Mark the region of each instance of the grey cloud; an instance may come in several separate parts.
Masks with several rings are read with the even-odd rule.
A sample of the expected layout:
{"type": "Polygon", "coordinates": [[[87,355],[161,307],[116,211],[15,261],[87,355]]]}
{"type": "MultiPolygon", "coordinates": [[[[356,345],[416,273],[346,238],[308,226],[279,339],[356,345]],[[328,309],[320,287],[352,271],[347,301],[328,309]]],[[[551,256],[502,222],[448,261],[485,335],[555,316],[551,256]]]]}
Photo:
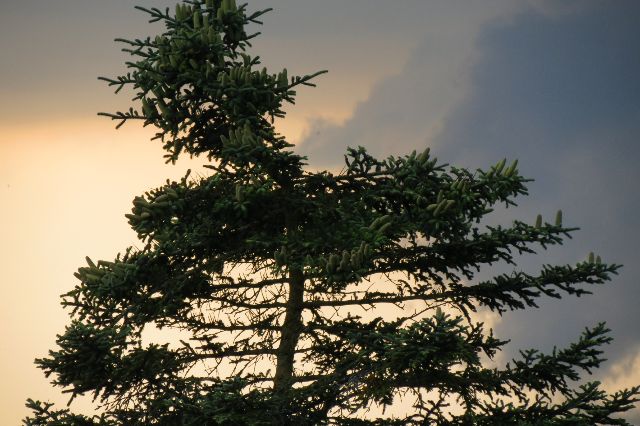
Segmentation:
{"type": "Polygon", "coordinates": [[[604,0],[527,0],[527,3],[537,12],[545,15],[548,17],[562,17],[568,14],[578,13],[587,11],[603,3],[604,0]]]}
{"type": "Polygon", "coordinates": [[[582,8],[561,8],[557,2],[543,2],[506,19],[485,21],[477,42],[472,43],[474,64],[471,74],[450,49],[463,45],[428,39],[416,49],[402,73],[378,83],[368,100],[358,106],[353,115],[344,125],[316,122],[299,149],[310,157],[310,163],[326,167],[340,158],[346,146],[364,145],[377,155],[406,152],[426,146],[428,138],[437,155],[445,162],[474,168],[488,166],[503,157],[520,159],[522,173],[537,180],[530,185],[531,196],[523,198],[518,209],[498,212],[495,219],[518,218],[532,220],[539,211],[549,218],[559,207],[565,211],[566,223],[582,227],[564,246],[523,260],[517,267],[531,271],[542,263],[575,263],[593,249],[607,261],[626,265],[612,283],[594,289],[594,295],[578,299],[541,300],[541,309],[510,313],[496,327],[497,336],[512,338],[506,357],[514,356],[519,348],[536,347],[549,350],[555,345],[561,347],[576,339],[584,327],[606,319],[616,341],[604,350],[612,363],[640,344],[638,329],[640,290],[636,280],[640,273],[637,245],[640,234],[638,184],[640,177],[636,162],[640,155],[640,32],[640,4],[632,1],[584,3],[582,8]]]}
{"type": "MultiPolygon", "coordinates": [[[[97,79],[99,75],[116,76],[124,70],[122,64],[128,57],[120,51],[121,46],[113,42],[116,37],[132,38],[149,35],[149,27],[146,14],[134,9],[135,4],[160,7],[172,6],[175,2],[167,0],[160,1],[146,0],[135,2],[124,0],[98,1],[70,0],[43,1],[39,0],[23,0],[3,2],[0,17],[0,50],[3,54],[0,72],[0,93],[4,101],[0,108],[2,119],[10,122],[15,119],[35,120],[89,115],[94,116],[96,112],[89,106],[98,104],[109,110],[116,102],[111,89],[97,79]]],[[[162,28],[156,23],[153,32],[162,28]]]]}
{"type": "Polygon", "coordinates": [[[341,161],[347,146],[366,146],[369,151],[380,156],[402,153],[417,148],[423,148],[439,131],[448,112],[465,97],[467,91],[468,71],[476,57],[474,50],[475,39],[483,25],[490,21],[509,15],[511,8],[497,2],[491,3],[493,7],[457,9],[457,2],[449,3],[432,2],[413,12],[417,16],[423,13],[424,28],[417,45],[401,72],[384,79],[374,86],[368,99],[358,105],[352,115],[345,123],[337,125],[320,120],[311,121],[306,136],[299,145],[299,152],[309,156],[310,164],[322,167],[330,167],[341,161]],[[431,25],[449,30],[428,31],[431,25]]]}
{"type": "MultiPolygon", "coordinates": [[[[136,4],[151,7],[173,7],[176,0],[115,0],[107,2],[68,0],[45,2],[39,0],[7,1],[0,15],[0,49],[3,53],[3,66],[0,70],[0,93],[5,101],[0,109],[3,118],[28,115],[32,117],[95,114],[87,105],[98,105],[108,110],[121,101],[112,96],[111,91],[95,79],[99,75],[117,75],[123,71],[122,62],[126,57],[113,42],[114,37],[141,37],[160,30],[161,26],[150,27],[146,22],[146,16],[132,7],[136,4]]],[[[425,2],[420,0],[393,2],[379,0],[328,1],[297,0],[271,0],[257,2],[249,1],[249,10],[273,6],[274,12],[264,16],[265,26],[256,29],[265,34],[256,41],[256,51],[264,57],[267,66],[278,68],[288,64],[294,72],[310,72],[327,67],[331,70],[352,71],[357,68],[344,66],[353,58],[367,56],[366,63],[381,64],[387,60],[394,61],[427,31],[434,34],[463,31],[476,16],[495,13],[508,0],[491,0],[478,7],[459,0],[425,2]],[[446,24],[457,18],[456,31],[446,24]]]]}
{"type": "Polygon", "coordinates": [[[635,187],[640,178],[635,162],[639,155],[640,121],[640,83],[636,77],[640,71],[639,5],[632,2],[618,2],[617,7],[603,6],[580,14],[551,19],[535,14],[523,14],[511,24],[487,31],[478,45],[484,56],[473,72],[473,93],[465,104],[448,117],[444,130],[437,139],[440,155],[449,161],[477,167],[503,156],[520,158],[523,172],[537,180],[531,186],[532,196],[523,200],[520,210],[531,216],[538,211],[552,212],[556,208],[564,208],[567,221],[583,228],[566,247],[540,257],[550,262],[574,262],[591,250],[597,250],[606,260],[627,265],[611,285],[596,289],[595,295],[581,300],[545,301],[540,310],[512,314],[497,329],[513,339],[512,347],[560,345],[577,336],[583,326],[606,319],[617,340],[607,353],[612,360],[623,356],[626,349],[640,341],[636,326],[640,317],[636,308],[640,295],[636,281],[639,272],[636,242],[640,233],[640,222],[635,213],[640,206],[635,187]]]}

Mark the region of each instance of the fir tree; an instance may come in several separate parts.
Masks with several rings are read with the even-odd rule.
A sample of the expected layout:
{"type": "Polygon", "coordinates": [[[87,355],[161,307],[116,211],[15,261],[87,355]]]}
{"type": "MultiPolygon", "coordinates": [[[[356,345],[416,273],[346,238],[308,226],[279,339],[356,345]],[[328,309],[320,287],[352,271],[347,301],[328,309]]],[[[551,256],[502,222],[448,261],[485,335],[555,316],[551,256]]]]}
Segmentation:
{"type": "Polygon", "coordinates": [[[589,373],[603,362],[601,346],[611,340],[603,323],[587,329],[577,342],[548,354],[529,349],[502,368],[483,367],[481,356],[493,357],[506,344],[470,317],[480,306],[499,313],[536,306],[541,296],[584,295],[594,285],[606,282],[620,267],[592,258],[571,266],[546,265],[536,276],[517,271],[482,282],[473,279],[481,267],[498,261],[515,264],[515,256],[560,243],[576,229],[563,225],[560,213],[552,224],[539,219],[532,225],[518,220],[508,226],[484,226],[482,220],[497,204],[513,205],[515,197],[527,194],[526,179],[503,160],[488,169],[471,171],[442,164],[427,151],[379,160],[361,148],[349,149],[342,173],[305,171],[305,161],[274,128],[274,118],[284,116],[283,105],[293,103],[298,85],[313,86],[312,79],[323,72],[290,77],[286,69],[271,74],[247,50],[253,37],[244,31],[269,9],[252,13],[232,0],[191,0],[177,4],[175,11],[138,8],[166,25],[166,32],[151,39],[120,40],[133,57],[126,75],[104,81],[118,89],[133,87],[138,108],[106,115],[120,122],[139,120],[158,129],[155,139],[162,141],[169,163],[183,155],[207,157],[208,176],[171,182],[135,198],[128,221],[143,243],[142,249],[129,248],[112,261],[91,261],[75,274],[80,283],[62,297],[62,304],[70,310],[71,322],[57,340],[57,348],[35,363],[72,397],[92,393],[103,414],[89,417],[29,399],[27,425],[303,425],[313,424],[562,425],[628,424],[617,416],[638,401],[639,387],[607,395],[596,381],[574,386],[583,371],[589,373]],[[371,404],[388,405],[401,393],[414,401],[404,417],[374,419],[362,414],[371,404]],[[142,343],[143,331],[150,326],[178,329],[189,335],[177,345],[142,343]],[[397,309],[392,316],[385,307],[403,307],[408,301],[420,306],[419,310],[397,309]],[[358,306],[370,309],[366,316],[352,313],[358,306]],[[447,400],[459,404],[459,409],[448,409],[447,400]]]}

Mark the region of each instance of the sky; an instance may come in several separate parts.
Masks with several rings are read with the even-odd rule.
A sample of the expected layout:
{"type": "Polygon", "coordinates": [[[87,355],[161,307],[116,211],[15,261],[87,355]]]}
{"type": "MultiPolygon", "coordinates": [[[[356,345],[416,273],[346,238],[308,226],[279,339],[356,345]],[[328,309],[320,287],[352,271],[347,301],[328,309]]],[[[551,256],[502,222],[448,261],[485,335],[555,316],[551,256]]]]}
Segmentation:
{"type": "MultiPolygon", "coordinates": [[[[521,259],[516,268],[532,272],[543,263],[576,263],[593,250],[605,260],[625,265],[615,279],[585,298],[541,299],[540,308],[487,317],[498,337],[512,339],[502,358],[516,356],[518,349],[563,347],[576,339],[584,328],[606,320],[616,341],[605,348],[608,361],[593,376],[611,391],[640,383],[640,285],[640,260],[636,243],[640,237],[640,198],[637,191],[640,174],[635,164],[640,154],[640,3],[634,0],[531,0],[525,1],[383,0],[265,0],[249,2],[249,9],[272,7],[253,50],[273,72],[286,66],[293,75],[326,69],[330,72],[317,79],[318,88],[304,88],[278,127],[315,168],[340,168],[346,147],[361,145],[377,156],[398,155],[429,147],[445,163],[483,169],[504,158],[519,159],[521,174],[535,179],[517,208],[497,211],[490,220],[508,223],[515,218],[532,222],[538,213],[549,219],[562,208],[566,223],[582,228],[564,246],[521,259]]],[[[128,96],[117,96],[96,77],[120,75],[126,58],[112,40],[117,37],[141,37],[160,31],[132,6],[174,6],[168,1],[6,0],[0,7],[0,200],[0,290],[0,424],[18,424],[26,414],[25,398],[67,402],[33,365],[33,358],[45,356],[68,321],[57,297],[75,286],[73,274],[85,257],[110,259],[136,241],[124,218],[134,196],[184,174],[186,169],[201,170],[200,161],[181,160],[174,166],[164,164],[159,143],[149,140],[152,131],[130,124],[116,131],[111,121],[96,116],[97,112],[128,108],[128,96]]],[[[640,425],[640,410],[627,414],[631,422],[640,425]]]]}

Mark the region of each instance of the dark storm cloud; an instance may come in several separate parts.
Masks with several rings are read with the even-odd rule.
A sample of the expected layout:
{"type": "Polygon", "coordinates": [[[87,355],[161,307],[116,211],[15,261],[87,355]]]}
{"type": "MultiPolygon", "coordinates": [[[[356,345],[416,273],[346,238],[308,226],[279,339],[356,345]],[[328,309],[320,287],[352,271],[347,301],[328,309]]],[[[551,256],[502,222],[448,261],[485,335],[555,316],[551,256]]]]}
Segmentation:
{"type": "MultiPolygon", "coordinates": [[[[606,286],[596,288],[593,296],[542,301],[540,309],[509,314],[497,325],[496,334],[513,339],[506,357],[514,356],[518,348],[535,347],[549,349],[554,345],[563,347],[576,338],[584,326],[606,320],[616,340],[606,350],[608,366],[638,351],[640,343],[638,303],[640,299],[638,242],[640,238],[639,197],[637,191],[640,174],[636,163],[640,153],[640,26],[640,3],[628,1],[610,4],[554,19],[534,14],[523,14],[510,24],[486,32],[478,45],[483,57],[472,74],[472,93],[466,103],[449,116],[443,132],[436,140],[439,155],[448,161],[474,167],[484,166],[503,156],[519,158],[523,173],[536,179],[531,185],[531,196],[522,200],[518,213],[531,218],[539,211],[550,217],[556,208],[563,208],[567,222],[581,227],[572,241],[539,257],[538,262],[573,263],[593,249],[607,261],[625,264],[619,276],[606,286]]],[[[537,260],[526,258],[519,266],[531,269],[537,260]]],[[[606,367],[596,373],[597,378],[606,374],[606,367]]],[[[640,425],[637,409],[632,420],[640,425]]]]}
{"type": "Polygon", "coordinates": [[[559,345],[577,335],[583,326],[607,320],[617,340],[607,353],[611,360],[624,355],[624,351],[640,343],[637,325],[640,316],[637,306],[640,296],[637,242],[640,236],[640,220],[637,214],[640,202],[636,189],[640,176],[636,163],[640,152],[640,50],[640,3],[629,1],[606,5],[556,19],[534,14],[523,14],[510,24],[486,32],[478,46],[483,55],[472,76],[473,93],[466,103],[449,116],[445,128],[436,143],[440,156],[452,162],[477,167],[486,165],[503,156],[520,159],[523,173],[537,180],[531,186],[532,197],[522,200],[520,211],[532,214],[543,211],[550,215],[555,208],[563,208],[568,222],[583,228],[564,249],[555,250],[543,258],[551,262],[575,262],[591,250],[597,250],[608,261],[625,264],[625,268],[612,284],[597,289],[594,296],[577,300],[545,301],[540,310],[509,315],[509,321],[500,322],[498,331],[513,338],[513,348],[539,344],[543,346],[559,345]]]}
{"type": "Polygon", "coordinates": [[[565,210],[566,223],[582,227],[564,247],[552,249],[536,258],[525,258],[518,267],[529,271],[542,263],[576,263],[593,249],[607,261],[626,265],[619,276],[606,286],[595,288],[595,295],[577,299],[541,300],[541,309],[510,313],[497,327],[497,335],[513,339],[506,357],[514,355],[519,348],[537,347],[549,350],[555,345],[561,347],[576,339],[584,327],[605,320],[613,330],[614,344],[605,349],[608,358],[614,362],[639,347],[640,337],[637,327],[640,316],[637,306],[640,301],[638,242],[640,235],[640,198],[636,192],[640,174],[636,165],[640,150],[640,3],[633,1],[591,3],[586,8],[554,8],[554,2],[543,2],[507,21],[495,22],[484,31],[475,46],[477,58],[464,99],[447,112],[441,131],[432,137],[438,94],[450,84],[455,89],[450,76],[442,76],[439,82],[420,85],[420,76],[432,75],[438,55],[433,53],[435,41],[428,40],[415,50],[403,73],[380,83],[343,126],[318,123],[299,149],[319,166],[331,166],[347,145],[364,145],[377,155],[405,153],[425,146],[430,138],[438,156],[444,161],[473,168],[486,167],[503,157],[520,159],[522,173],[537,180],[530,185],[531,196],[521,200],[519,208],[499,213],[500,218],[521,218],[533,221],[538,211],[550,219],[558,207],[565,210]]]}

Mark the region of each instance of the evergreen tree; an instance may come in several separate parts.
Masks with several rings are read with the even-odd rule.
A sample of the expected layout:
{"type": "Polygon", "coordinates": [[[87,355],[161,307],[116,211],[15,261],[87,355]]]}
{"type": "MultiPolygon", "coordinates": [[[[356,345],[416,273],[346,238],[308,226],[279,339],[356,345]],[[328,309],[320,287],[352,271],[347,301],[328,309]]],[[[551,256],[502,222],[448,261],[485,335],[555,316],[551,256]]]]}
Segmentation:
{"type": "Polygon", "coordinates": [[[91,261],[75,274],[80,283],[62,297],[62,304],[71,310],[71,321],[48,356],[35,362],[54,383],[72,396],[92,394],[104,414],[88,417],[30,399],[26,425],[300,425],[317,424],[558,425],[628,424],[616,416],[638,402],[639,387],[607,395],[597,382],[574,386],[583,370],[589,373],[603,362],[601,346],[611,340],[603,323],[586,330],[577,342],[548,354],[529,349],[501,369],[482,366],[481,356],[493,357],[506,344],[470,317],[481,306],[499,313],[536,306],[539,297],[590,294],[590,286],[606,282],[620,267],[591,258],[572,266],[545,265],[536,276],[517,271],[482,282],[473,279],[483,265],[502,261],[514,264],[516,255],[561,243],[575,228],[563,226],[561,214],[550,224],[539,217],[533,226],[517,220],[511,226],[483,226],[482,219],[498,204],[513,205],[515,197],[526,194],[526,179],[519,174],[516,161],[507,167],[504,160],[486,170],[469,171],[440,163],[427,151],[378,160],[361,148],[347,150],[345,169],[339,174],[305,171],[305,161],[274,129],[274,118],[284,116],[283,105],[294,101],[295,90],[323,72],[289,78],[286,69],[270,74],[247,50],[253,37],[244,31],[270,9],[252,13],[232,0],[195,0],[179,3],[174,11],[137,7],[166,25],[166,32],[153,38],[120,41],[134,58],[126,75],[104,81],[118,89],[133,87],[141,108],[106,115],[122,123],[135,119],[156,127],[170,163],[182,155],[207,156],[208,176],[171,182],[135,198],[128,221],[143,243],[143,249],[130,248],[111,261],[91,261]],[[414,404],[400,419],[362,415],[371,404],[388,405],[401,393],[414,404]],[[189,336],[176,345],[143,343],[143,331],[151,326],[180,329],[189,336]],[[400,309],[409,301],[419,310],[400,309]],[[461,407],[447,409],[447,400],[461,407]],[[370,309],[359,316],[356,307],[370,309]]]}

